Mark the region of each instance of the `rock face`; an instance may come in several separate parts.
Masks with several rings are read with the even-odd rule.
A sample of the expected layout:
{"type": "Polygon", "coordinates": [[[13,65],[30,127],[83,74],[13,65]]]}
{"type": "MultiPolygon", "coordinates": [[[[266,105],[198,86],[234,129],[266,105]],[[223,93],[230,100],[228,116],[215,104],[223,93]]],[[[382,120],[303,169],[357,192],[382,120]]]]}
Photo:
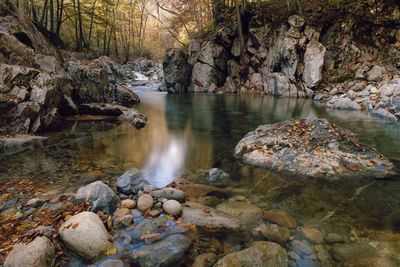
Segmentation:
{"type": "Polygon", "coordinates": [[[218,267],[243,266],[272,266],[281,267],[287,266],[288,262],[286,251],[279,245],[275,243],[271,242],[267,242],[257,241],[259,242],[254,242],[252,246],[248,248],[238,252],[231,253],[219,260],[217,262],[214,266],[218,267]]]}
{"type": "Polygon", "coordinates": [[[51,241],[46,237],[36,237],[33,241],[27,244],[23,243],[19,243],[15,245],[13,249],[8,255],[4,263],[4,267],[26,266],[29,267],[49,267],[53,265],[55,260],[55,250],[53,245],[51,241]]]}
{"type": "Polygon", "coordinates": [[[61,66],[61,58],[56,50],[37,29],[33,24],[24,19],[11,1],[3,1],[0,5],[0,51],[0,90],[0,135],[12,133],[38,133],[42,131],[56,130],[60,127],[59,111],[62,107],[63,95],[70,95],[71,85],[68,76],[61,66]]]}
{"type": "Polygon", "coordinates": [[[137,194],[139,190],[143,189],[143,186],[148,184],[148,182],[142,178],[141,174],[138,172],[128,171],[123,174],[123,175],[119,177],[116,184],[118,191],[122,193],[127,195],[132,194],[137,194]]]}
{"type": "Polygon", "coordinates": [[[101,220],[96,213],[88,212],[82,212],[76,215],[75,215],[61,225],[59,232],[62,240],[67,246],[76,252],[83,254],[87,259],[94,260],[104,255],[105,252],[113,246],[109,240],[109,235],[101,220]]]}
{"type": "Polygon", "coordinates": [[[173,93],[186,93],[190,78],[191,74],[192,66],[188,62],[187,57],[184,52],[178,49],[168,49],[165,54],[163,61],[164,79],[165,85],[167,88],[168,92],[173,93]]]}
{"type": "Polygon", "coordinates": [[[112,103],[114,102],[121,105],[129,107],[140,102],[140,100],[135,93],[122,85],[116,84],[116,80],[121,80],[122,78],[120,73],[111,70],[117,68],[107,57],[101,57],[101,58],[89,61],[68,61],[64,66],[71,78],[74,89],[72,93],[72,98],[74,102],[79,104],[84,103],[112,103]]]}
{"type": "Polygon", "coordinates": [[[75,197],[77,201],[88,201],[91,205],[91,211],[94,212],[101,211],[107,214],[111,214],[115,211],[117,203],[119,202],[119,199],[112,189],[100,181],[98,181],[85,186],[80,188],[77,192],[75,197]]]}
{"type": "Polygon", "coordinates": [[[291,174],[336,179],[341,176],[364,175],[370,175],[380,178],[385,176],[394,174],[393,165],[389,160],[385,159],[375,150],[359,142],[351,132],[330,124],[326,119],[320,119],[310,118],[297,121],[286,121],[271,125],[261,125],[254,131],[247,134],[237,145],[234,151],[234,156],[247,164],[263,167],[271,168],[277,171],[284,171],[291,174]]]}
{"type": "Polygon", "coordinates": [[[307,88],[312,89],[316,87],[322,78],[322,68],[324,63],[324,59],[326,48],[320,43],[317,40],[313,39],[307,46],[304,56],[304,64],[305,62],[303,78],[307,88]]]}

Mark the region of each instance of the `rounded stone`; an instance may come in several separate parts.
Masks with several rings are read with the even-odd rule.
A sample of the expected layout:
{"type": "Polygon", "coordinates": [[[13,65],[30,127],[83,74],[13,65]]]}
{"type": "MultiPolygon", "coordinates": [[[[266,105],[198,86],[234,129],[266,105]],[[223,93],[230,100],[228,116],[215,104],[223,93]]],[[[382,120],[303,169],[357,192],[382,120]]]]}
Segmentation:
{"type": "Polygon", "coordinates": [[[182,209],[181,205],[178,201],[174,200],[167,200],[163,205],[163,210],[167,213],[173,216],[175,216],[181,213],[182,209]]]}
{"type": "Polygon", "coordinates": [[[69,248],[82,255],[90,260],[94,260],[104,256],[104,254],[108,249],[112,248],[113,244],[109,240],[110,237],[102,221],[97,214],[90,212],[82,212],[73,216],[68,220],[62,224],[59,230],[61,239],[69,248]]]}
{"type": "Polygon", "coordinates": [[[151,209],[153,205],[153,198],[152,196],[148,194],[144,194],[138,199],[137,204],[138,209],[143,212],[147,209],[149,208],[151,209]]]}
{"type": "Polygon", "coordinates": [[[136,201],[131,199],[126,199],[122,201],[121,202],[121,208],[125,208],[132,209],[136,207],[136,201]]]}
{"type": "Polygon", "coordinates": [[[300,231],[302,236],[313,243],[318,244],[323,242],[324,234],[320,231],[318,229],[312,228],[303,227],[300,231]]]}

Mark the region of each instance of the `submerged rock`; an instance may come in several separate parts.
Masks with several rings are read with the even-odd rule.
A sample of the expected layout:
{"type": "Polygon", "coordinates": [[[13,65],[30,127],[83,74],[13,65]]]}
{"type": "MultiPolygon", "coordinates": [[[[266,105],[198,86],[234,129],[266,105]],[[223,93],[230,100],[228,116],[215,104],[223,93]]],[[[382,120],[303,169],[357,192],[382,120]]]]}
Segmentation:
{"type": "Polygon", "coordinates": [[[205,176],[207,179],[211,184],[220,185],[225,183],[228,178],[229,180],[229,174],[222,170],[218,168],[212,168],[207,172],[205,176]]]}
{"type": "Polygon", "coordinates": [[[263,125],[259,126],[256,130],[249,133],[238,143],[234,151],[234,156],[239,159],[248,164],[263,167],[271,168],[277,171],[283,171],[297,175],[305,175],[313,177],[333,178],[337,178],[341,176],[373,176],[380,178],[394,174],[393,165],[390,161],[386,159],[374,149],[360,143],[353,133],[331,124],[325,119],[308,118],[299,121],[289,120],[274,124],[263,125]]]}
{"type": "Polygon", "coordinates": [[[100,181],[96,181],[86,186],[80,188],[77,192],[75,197],[77,201],[88,201],[91,205],[91,211],[94,212],[101,211],[107,214],[111,214],[115,211],[117,203],[119,202],[119,199],[112,189],[100,181]]]}
{"type": "Polygon", "coordinates": [[[223,213],[217,212],[213,209],[205,207],[198,208],[184,207],[182,213],[182,222],[184,223],[193,224],[197,226],[206,226],[217,227],[223,229],[236,229],[240,228],[241,224],[239,220],[223,213]]]}
{"type": "Polygon", "coordinates": [[[104,255],[104,253],[114,245],[108,240],[110,237],[100,218],[97,214],[90,212],[82,212],[76,215],[75,215],[61,225],[59,232],[60,232],[60,237],[67,246],[76,252],[83,254],[87,259],[94,260],[104,255]]]}
{"type": "Polygon", "coordinates": [[[51,241],[46,237],[36,237],[33,241],[27,244],[23,243],[19,243],[15,245],[13,249],[8,255],[4,263],[4,267],[14,267],[18,266],[29,267],[48,267],[52,266],[55,260],[55,252],[54,247],[51,241]]]}
{"type": "Polygon", "coordinates": [[[154,243],[150,245],[144,246],[139,250],[134,253],[139,257],[133,261],[139,261],[140,266],[147,267],[170,266],[174,266],[173,264],[181,259],[192,243],[192,239],[188,235],[182,234],[174,234],[166,237],[161,240],[154,243]]]}
{"type": "Polygon", "coordinates": [[[229,203],[224,203],[217,206],[216,205],[216,210],[220,212],[222,212],[240,220],[240,221],[249,226],[257,226],[261,221],[263,216],[263,212],[262,209],[256,206],[249,203],[243,202],[233,202],[229,203]]]}
{"type": "Polygon", "coordinates": [[[279,245],[275,243],[271,242],[257,241],[259,242],[254,242],[252,246],[248,248],[241,251],[232,253],[227,255],[218,261],[214,266],[217,267],[247,266],[263,266],[267,267],[271,266],[278,267],[286,267],[288,264],[288,260],[286,252],[284,248],[279,245]]]}
{"type": "Polygon", "coordinates": [[[284,210],[269,210],[264,212],[264,218],[269,221],[288,228],[290,229],[292,228],[296,228],[297,224],[296,220],[284,210]]]}

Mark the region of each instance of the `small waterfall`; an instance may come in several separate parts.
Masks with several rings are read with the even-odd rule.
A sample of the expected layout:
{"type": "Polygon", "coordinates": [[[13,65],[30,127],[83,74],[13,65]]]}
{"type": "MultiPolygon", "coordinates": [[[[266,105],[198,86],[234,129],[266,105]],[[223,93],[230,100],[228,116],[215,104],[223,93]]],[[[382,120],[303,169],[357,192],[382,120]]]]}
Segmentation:
{"type": "Polygon", "coordinates": [[[133,79],[136,81],[148,81],[148,77],[147,77],[141,73],[139,72],[134,71],[133,73],[135,78],[133,79]]]}

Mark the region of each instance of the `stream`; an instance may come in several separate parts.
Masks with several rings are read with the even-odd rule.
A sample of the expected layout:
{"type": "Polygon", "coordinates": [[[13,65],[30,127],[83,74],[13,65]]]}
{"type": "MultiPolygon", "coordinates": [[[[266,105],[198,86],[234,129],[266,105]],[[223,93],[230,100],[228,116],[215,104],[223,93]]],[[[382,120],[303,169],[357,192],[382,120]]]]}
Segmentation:
{"type": "MultiPolygon", "coordinates": [[[[110,121],[85,121],[69,122],[64,131],[46,134],[47,140],[28,148],[21,153],[1,156],[0,183],[32,177],[50,184],[52,188],[65,192],[73,192],[82,185],[82,181],[95,177],[114,185],[117,178],[127,170],[142,169],[148,181],[160,188],[172,182],[176,178],[184,179],[194,183],[206,183],[204,175],[210,168],[217,167],[226,171],[230,176],[229,182],[221,186],[245,196],[249,202],[263,209],[283,209],[289,211],[301,225],[320,228],[327,232],[340,233],[347,240],[358,239],[373,240],[384,246],[394,258],[400,258],[400,180],[380,180],[355,177],[331,181],[307,178],[285,177],[267,170],[240,165],[232,156],[232,151],[239,140],[247,133],[261,124],[273,123],[293,118],[299,119],[311,116],[325,118],[343,128],[353,131],[361,141],[375,148],[386,157],[400,162],[400,125],[373,117],[364,112],[336,110],[328,110],[307,99],[282,98],[260,95],[211,95],[205,94],[171,95],[156,91],[157,84],[131,87],[142,101],[136,108],[149,118],[147,126],[139,131],[127,124],[110,121]]],[[[218,203],[229,201],[231,196],[218,196],[218,203]]]]}

